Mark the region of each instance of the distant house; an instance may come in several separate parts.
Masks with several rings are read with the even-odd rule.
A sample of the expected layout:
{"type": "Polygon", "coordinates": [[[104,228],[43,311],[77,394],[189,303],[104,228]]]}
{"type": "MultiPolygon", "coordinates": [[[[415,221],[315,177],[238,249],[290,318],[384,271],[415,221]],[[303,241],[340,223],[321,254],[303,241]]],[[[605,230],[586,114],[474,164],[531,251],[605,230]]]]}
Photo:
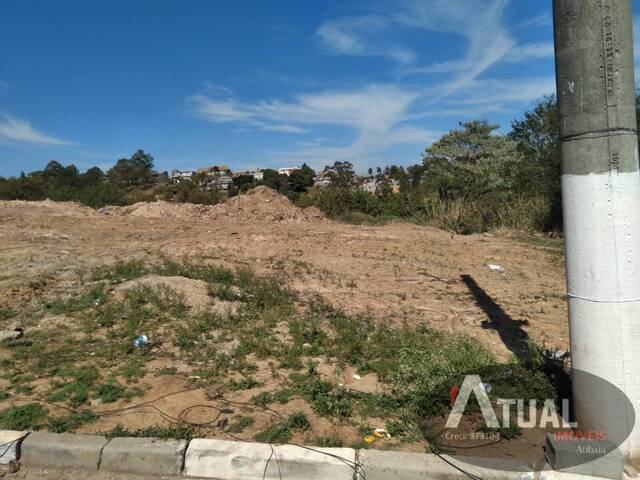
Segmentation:
{"type": "Polygon", "coordinates": [[[390,187],[392,193],[400,193],[400,182],[396,179],[392,179],[385,175],[380,177],[372,177],[363,179],[362,183],[360,183],[358,187],[359,189],[368,193],[374,194],[380,189],[386,186],[390,187]]]}
{"type": "Polygon", "coordinates": [[[178,183],[182,181],[188,180],[188,181],[192,180],[192,179],[196,172],[194,171],[189,170],[185,171],[176,170],[172,170],[170,177],[171,181],[175,182],[173,183],[178,183]]]}
{"type": "Polygon", "coordinates": [[[291,174],[292,173],[297,170],[300,170],[300,167],[282,167],[284,168],[279,168],[278,171],[279,174],[282,175],[290,176],[291,174]]]}
{"type": "Polygon", "coordinates": [[[375,194],[377,189],[378,183],[376,179],[374,178],[370,178],[372,179],[365,179],[361,185],[360,184],[360,189],[368,193],[370,193],[375,194]]]}
{"type": "Polygon", "coordinates": [[[253,170],[234,172],[232,175],[233,179],[242,176],[251,176],[253,177],[255,181],[262,181],[264,178],[264,174],[262,170],[263,169],[255,169],[257,170],[253,170]]]}
{"type": "Polygon", "coordinates": [[[318,173],[314,178],[314,187],[323,188],[330,186],[332,182],[331,175],[333,173],[332,169],[318,173]]]}
{"type": "Polygon", "coordinates": [[[199,173],[203,173],[209,175],[231,175],[231,170],[225,165],[216,165],[200,168],[196,171],[199,173]]]}

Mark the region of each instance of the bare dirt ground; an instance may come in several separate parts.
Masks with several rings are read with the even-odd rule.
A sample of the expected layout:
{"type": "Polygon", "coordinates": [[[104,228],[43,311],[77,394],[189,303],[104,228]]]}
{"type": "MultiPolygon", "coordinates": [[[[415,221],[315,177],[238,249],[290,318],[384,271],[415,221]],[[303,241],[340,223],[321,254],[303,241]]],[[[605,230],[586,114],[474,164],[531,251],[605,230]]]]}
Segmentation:
{"type": "MultiPolygon", "coordinates": [[[[528,337],[548,348],[568,349],[564,271],[560,243],[540,238],[526,240],[508,233],[462,236],[429,227],[400,223],[373,226],[345,224],[325,219],[316,209],[300,210],[275,192],[263,188],[218,206],[178,205],[161,202],[95,210],[71,203],[5,201],[0,204],[0,306],[18,309],[26,303],[78,289],[88,272],[95,267],[126,259],[192,258],[225,266],[250,266],[258,272],[274,275],[304,298],[320,295],[325,301],[350,313],[366,313],[377,319],[396,325],[422,325],[448,332],[467,334],[481,341],[502,361],[519,352],[528,337]],[[501,265],[503,272],[490,270],[488,264],[501,265]]],[[[163,377],[150,385],[141,402],[184,388],[187,382],[178,377],[163,377]]],[[[133,429],[152,423],[153,412],[146,415],[102,419],[87,430],[103,431],[120,422],[133,429]]],[[[165,408],[180,409],[187,405],[207,402],[205,392],[199,390],[161,401],[165,408]]],[[[343,372],[344,385],[375,390],[375,378],[354,379],[351,370],[343,372]]],[[[327,420],[326,430],[334,428],[327,420]]]]}
{"type": "Polygon", "coordinates": [[[300,210],[275,193],[261,190],[249,201],[214,206],[176,205],[162,202],[107,209],[102,213],[80,205],[49,202],[0,202],[0,303],[13,306],[30,297],[36,297],[70,287],[80,280],[78,272],[118,260],[149,257],[201,257],[226,265],[245,265],[280,276],[295,290],[303,295],[318,295],[349,312],[368,312],[377,318],[396,323],[421,323],[450,332],[463,332],[480,339],[499,357],[507,357],[526,335],[549,347],[566,349],[568,341],[563,263],[559,247],[520,241],[505,235],[478,235],[462,236],[432,228],[402,223],[374,226],[353,225],[324,220],[319,213],[300,210]],[[505,272],[490,271],[488,264],[501,265],[505,272]]]}

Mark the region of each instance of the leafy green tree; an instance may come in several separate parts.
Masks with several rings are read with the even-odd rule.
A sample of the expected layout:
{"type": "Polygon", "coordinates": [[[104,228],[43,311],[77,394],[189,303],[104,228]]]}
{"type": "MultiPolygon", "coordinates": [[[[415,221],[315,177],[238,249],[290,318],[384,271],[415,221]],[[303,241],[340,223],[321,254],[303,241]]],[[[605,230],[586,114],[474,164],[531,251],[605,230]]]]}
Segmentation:
{"type": "Polygon", "coordinates": [[[517,165],[521,158],[517,143],[503,135],[493,134],[500,126],[489,124],[485,119],[461,123],[461,129],[451,130],[425,150],[422,158],[425,169],[425,182],[439,193],[440,197],[444,199],[462,198],[466,200],[479,198],[490,193],[499,193],[503,197],[512,190],[517,165]]]}
{"type": "Polygon", "coordinates": [[[297,193],[301,193],[307,191],[314,183],[315,171],[305,163],[304,163],[299,170],[294,170],[289,177],[289,188],[292,192],[297,193]]]}
{"type": "Polygon", "coordinates": [[[280,174],[276,171],[272,169],[264,169],[263,172],[263,179],[262,184],[267,186],[284,194],[286,194],[289,190],[289,177],[280,174]]]}
{"type": "Polygon", "coordinates": [[[245,191],[249,189],[255,185],[255,180],[253,175],[241,175],[233,178],[233,184],[237,187],[240,192],[245,191]]]}
{"type": "Polygon", "coordinates": [[[138,150],[128,159],[119,159],[114,167],[109,170],[107,174],[109,181],[121,186],[137,186],[150,183],[153,166],[153,157],[142,150],[138,150]]]}
{"type": "Polygon", "coordinates": [[[355,175],[352,164],[347,161],[335,161],[332,167],[325,167],[325,170],[329,170],[330,172],[331,183],[333,187],[347,189],[352,188],[355,184],[355,175]]]}
{"type": "Polygon", "coordinates": [[[560,230],[562,225],[561,187],[560,182],[561,172],[560,149],[559,115],[557,103],[554,96],[546,96],[539,100],[531,111],[526,111],[521,119],[514,120],[511,125],[512,129],[508,136],[518,144],[518,150],[524,155],[524,160],[519,169],[520,176],[519,189],[530,196],[538,195],[548,199],[551,205],[546,223],[545,230],[560,230]]]}

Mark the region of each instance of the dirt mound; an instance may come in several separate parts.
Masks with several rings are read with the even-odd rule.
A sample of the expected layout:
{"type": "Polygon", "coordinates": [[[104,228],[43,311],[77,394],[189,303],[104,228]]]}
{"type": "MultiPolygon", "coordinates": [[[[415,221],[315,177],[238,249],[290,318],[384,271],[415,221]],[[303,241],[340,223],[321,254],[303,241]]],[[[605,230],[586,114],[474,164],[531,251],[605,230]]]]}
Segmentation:
{"type": "Polygon", "coordinates": [[[0,201],[0,207],[7,207],[13,209],[18,209],[23,212],[29,209],[36,209],[40,212],[46,211],[46,215],[55,216],[82,217],[90,216],[94,217],[99,214],[93,209],[77,202],[58,202],[47,199],[43,201],[28,201],[22,200],[0,201]]]}
{"type": "Polygon", "coordinates": [[[316,208],[302,209],[292,204],[287,197],[265,186],[259,186],[245,193],[232,198],[226,202],[215,205],[203,205],[187,203],[173,203],[160,200],[153,202],[141,202],[125,207],[106,207],[98,211],[106,215],[121,215],[146,218],[202,218],[214,220],[223,220],[227,219],[235,221],[254,222],[293,222],[320,221],[324,219],[324,215],[316,208]]]}
{"type": "Polygon", "coordinates": [[[140,202],[130,206],[106,210],[106,212],[113,211],[120,214],[136,217],[151,218],[178,218],[201,217],[210,216],[214,206],[185,203],[172,203],[160,200],[153,202],[140,202]]]}
{"type": "Polygon", "coordinates": [[[320,211],[314,208],[310,209],[302,209],[294,205],[283,195],[265,186],[259,186],[241,195],[232,198],[225,203],[215,205],[214,218],[229,217],[242,221],[262,222],[292,221],[297,222],[322,220],[324,217],[320,211]]]}
{"type": "Polygon", "coordinates": [[[195,280],[180,276],[169,276],[149,275],[140,278],[122,283],[115,290],[116,294],[121,294],[126,290],[142,286],[147,286],[153,288],[168,288],[174,291],[182,297],[185,305],[194,311],[200,311],[206,309],[212,309],[222,314],[228,311],[236,309],[236,303],[215,299],[210,296],[208,290],[208,284],[201,280],[195,280]]]}

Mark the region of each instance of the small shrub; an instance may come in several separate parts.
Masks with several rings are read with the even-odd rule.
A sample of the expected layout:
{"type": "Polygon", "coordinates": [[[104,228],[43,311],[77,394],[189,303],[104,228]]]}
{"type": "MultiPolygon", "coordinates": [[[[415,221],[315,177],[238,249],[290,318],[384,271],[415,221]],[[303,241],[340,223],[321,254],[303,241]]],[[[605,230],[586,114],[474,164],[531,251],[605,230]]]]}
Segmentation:
{"type": "Polygon", "coordinates": [[[23,430],[32,429],[36,430],[42,428],[44,425],[48,412],[43,406],[37,403],[31,403],[25,405],[10,407],[0,412],[0,428],[10,430],[23,430]]]}
{"type": "Polygon", "coordinates": [[[53,432],[58,433],[70,432],[75,430],[84,424],[93,421],[96,417],[91,411],[82,411],[80,412],[75,412],[68,415],[55,417],[50,418],[47,424],[47,429],[53,432]]]}
{"type": "Polygon", "coordinates": [[[254,418],[249,416],[235,416],[235,422],[230,425],[227,430],[231,433],[241,433],[247,428],[253,425],[255,422],[254,418]]]}

